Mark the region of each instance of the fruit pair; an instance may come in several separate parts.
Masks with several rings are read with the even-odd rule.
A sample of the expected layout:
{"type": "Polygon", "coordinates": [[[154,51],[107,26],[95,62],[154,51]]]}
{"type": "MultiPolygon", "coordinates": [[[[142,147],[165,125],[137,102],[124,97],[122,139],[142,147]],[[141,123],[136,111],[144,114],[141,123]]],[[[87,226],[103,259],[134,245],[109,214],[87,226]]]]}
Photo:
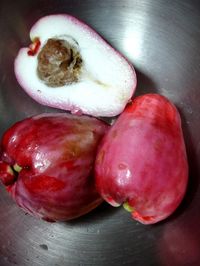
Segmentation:
{"type": "Polygon", "coordinates": [[[154,94],[148,94],[136,98],[129,104],[110,129],[105,123],[94,118],[83,116],[77,116],[66,114],[46,114],[27,119],[14,125],[4,135],[1,146],[0,176],[7,189],[19,206],[35,216],[48,220],[67,220],[80,216],[98,206],[102,201],[95,188],[95,182],[97,190],[103,198],[113,206],[118,206],[123,204],[125,208],[132,212],[133,218],[143,223],[155,223],[166,218],[178,207],[185,193],[188,175],[188,168],[184,142],[181,127],[180,117],[175,107],[165,97],[154,94]],[[95,180],[93,174],[93,165],[95,161],[95,180]]]}

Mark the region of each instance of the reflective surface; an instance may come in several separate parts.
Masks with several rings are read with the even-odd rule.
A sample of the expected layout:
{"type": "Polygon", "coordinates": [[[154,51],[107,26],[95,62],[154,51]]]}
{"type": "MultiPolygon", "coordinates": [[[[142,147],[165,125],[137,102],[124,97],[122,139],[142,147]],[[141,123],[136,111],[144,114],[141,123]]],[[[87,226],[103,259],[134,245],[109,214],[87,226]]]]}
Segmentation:
{"type": "Polygon", "coordinates": [[[37,220],[27,215],[16,206],[1,186],[0,191],[0,266],[17,265],[48,265],[53,266],[70,265],[142,265],[200,265],[200,190],[199,185],[200,173],[200,123],[200,55],[199,51],[200,35],[200,4],[197,0],[185,1],[137,0],[123,1],[99,1],[93,0],[77,1],[57,0],[29,1],[25,0],[17,1],[2,0],[0,4],[0,30],[1,34],[0,49],[0,134],[15,122],[28,116],[38,114],[42,112],[56,112],[57,110],[42,106],[33,101],[18,85],[13,72],[13,62],[19,48],[29,44],[29,31],[34,22],[42,16],[54,13],[69,13],[83,20],[95,29],[116,48],[124,54],[135,66],[138,77],[137,95],[149,92],[158,92],[170,98],[176,105],[181,113],[190,169],[190,179],[187,194],[179,209],[169,219],[154,226],[144,226],[130,219],[130,215],[121,208],[112,208],[105,203],[89,214],[83,217],[67,223],[49,223],[37,220]]]}

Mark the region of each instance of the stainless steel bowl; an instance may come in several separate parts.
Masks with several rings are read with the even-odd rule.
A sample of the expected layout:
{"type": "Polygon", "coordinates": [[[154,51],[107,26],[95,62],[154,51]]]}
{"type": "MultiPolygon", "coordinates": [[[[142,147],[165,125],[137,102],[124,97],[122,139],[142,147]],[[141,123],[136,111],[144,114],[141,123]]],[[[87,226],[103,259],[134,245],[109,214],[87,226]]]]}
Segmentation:
{"type": "Polygon", "coordinates": [[[57,0],[23,0],[17,1],[1,0],[0,6],[0,135],[13,123],[26,117],[44,112],[56,112],[57,110],[41,106],[31,99],[19,86],[14,76],[13,67],[14,59],[20,47],[29,45],[29,31],[34,22],[44,15],[58,13],[68,13],[77,17],[89,24],[132,62],[136,68],[138,79],[138,85],[136,95],[152,92],[160,93],[171,99],[177,106],[181,114],[189,162],[190,172],[188,191],[182,204],[170,218],[156,225],[150,226],[144,226],[132,220],[129,213],[120,208],[114,208],[105,203],[90,213],[74,221],[63,223],[49,223],[41,221],[27,215],[17,207],[1,185],[0,190],[0,266],[7,266],[13,265],[26,266],[46,265],[51,266],[80,266],[85,265],[98,266],[135,265],[139,266],[172,265],[200,265],[200,189],[199,185],[200,149],[200,47],[200,2],[196,0],[123,0],[104,0],[100,1],[90,0],[79,1],[57,0]]]}

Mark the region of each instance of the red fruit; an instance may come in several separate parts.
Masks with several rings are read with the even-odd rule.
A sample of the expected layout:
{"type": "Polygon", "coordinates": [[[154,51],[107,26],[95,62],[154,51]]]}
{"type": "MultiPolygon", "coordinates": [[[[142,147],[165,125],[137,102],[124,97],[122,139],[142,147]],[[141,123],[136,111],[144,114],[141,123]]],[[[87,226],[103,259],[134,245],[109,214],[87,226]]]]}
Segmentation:
{"type": "Polygon", "coordinates": [[[98,152],[96,163],[96,185],[98,190],[104,199],[112,205],[117,206],[123,204],[126,209],[132,212],[132,217],[144,224],[151,224],[162,220],[169,216],[179,205],[185,193],[188,177],[188,166],[184,141],[181,126],[181,122],[179,114],[175,106],[162,96],[154,94],[148,94],[136,98],[125,110],[120,116],[104,138],[98,152]]]}
{"type": "Polygon", "coordinates": [[[93,209],[103,201],[95,189],[93,176],[92,176],[94,160],[98,143],[106,131],[108,126],[104,123],[94,118],[84,116],[78,117],[72,115],[59,113],[61,114],[44,114],[29,118],[15,124],[3,135],[1,146],[0,169],[0,178],[13,198],[20,207],[30,214],[46,220],[53,221],[69,220],[82,215],[93,209]]]}

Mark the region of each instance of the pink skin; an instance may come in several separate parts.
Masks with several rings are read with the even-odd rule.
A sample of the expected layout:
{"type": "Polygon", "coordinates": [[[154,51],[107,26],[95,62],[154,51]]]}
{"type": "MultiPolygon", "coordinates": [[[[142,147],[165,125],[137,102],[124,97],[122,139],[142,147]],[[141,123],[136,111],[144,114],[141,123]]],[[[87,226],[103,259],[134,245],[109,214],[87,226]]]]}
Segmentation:
{"type": "Polygon", "coordinates": [[[98,152],[95,169],[96,173],[96,186],[98,191],[107,202],[114,206],[118,206],[124,203],[124,207],[132,212],[132,217],[136,220],[144,224],[152,224],[161,221],[173,213],[180,203],[185,193],[188,179],[188,166],[184,141],[181,126],[181,122],[179,114],[175,106],[162,96],[154,94],[148,94],[136,98],[129,104],[103,139],[98,152]]]}
{"type": "MultiPolygon", "coordinates": [[[[27,83],[23,78],[18,72],[18,68],[21,63],[20,59],[23,53],[27,48],[20,48],[18,55],[15,60],[14,65],[15,76],[16,76],[18,82],[25,91],[31,97],[40,104],[59,109],[71,111],[71,113],[77,112],[97,116],[103,116],[98,114],[94,114],[90,111],[86,110],[81,110],[81,107],[78,107],[66,101],[52,99],[48,99],[44,96],[39,94],[32,90],[31,84],[27,83]]],[[[134,67],[127,59],[124,55],[120,54],[117,50],[110,46],[110,44],[105,40],[97,33],[90,27],[82,21],[70,15],[66,14],[58,14],[56,15],[51,15],[43,17],[36,22],[33,26],[31,30],[38,28],[40,24],[40,20],[47,19],[53,17],[62,17],[69,21],[70,21],[77,25],[99,42],[107,46],[109,49],[127,62],[132,78],[132,84],[130,94],[130,100],[134,93],[137,85],[137,79],[134,67]]],[[[122,110],[116,110],[110,111],[108,115],[103,115],[106,116],[115,116],[122,112],[126,104],[125,102],[121,109],[122,110]]],[[[32,56],[37,56],[38,52],[41,47],[38,45],[37,49],[34,51],[32,56]]],[[[32,53],[31,48],[29,51],[32,53]]]]}
{"type": "Polygon", "coordinates": [[[90,211],[99,205],[103,200],[96,191],[92,174],[93,170],[93,165],[97,147],[102,137],[107,130],[108,126],[104,123],[94,118],[83,116],[79,117],[67,114],[43,114],[18,122],[6,131],[2,139],[1,147],[0,168],[0,178],[13,198],[19,206],[31,215],[50,221],[60,221],[73,219],[90,211]]]}

